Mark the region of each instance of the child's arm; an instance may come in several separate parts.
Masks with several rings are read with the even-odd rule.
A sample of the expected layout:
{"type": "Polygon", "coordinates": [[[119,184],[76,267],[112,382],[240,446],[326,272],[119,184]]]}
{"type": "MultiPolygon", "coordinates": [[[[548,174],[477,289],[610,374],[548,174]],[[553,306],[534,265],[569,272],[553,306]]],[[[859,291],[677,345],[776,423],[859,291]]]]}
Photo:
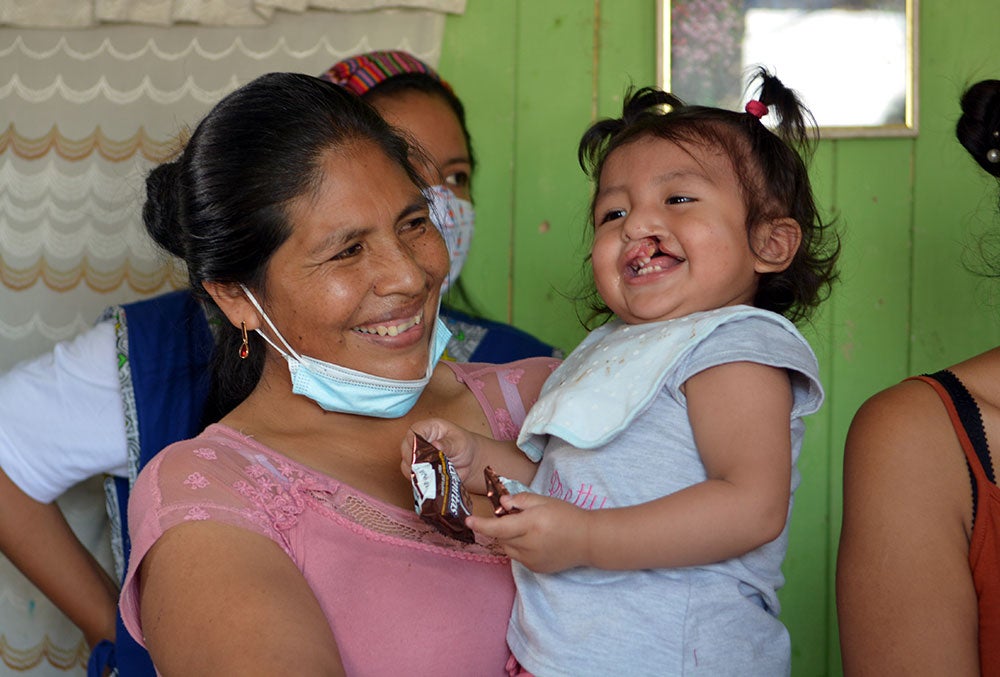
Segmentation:
{"type": "Polygon", "coordinates": [[[413,424],[403,441],[402,454],[402,471],[409,477],[414,437],[415,432],[446,454],[467,489],[474,493],[485,495],[486,489],[483,472],[485,466],[492,466],[497,473],[528,485],[534,477],[537,466],[521,452],[513,441],[500,441],[475,433],[443,419],[424,419],[413,424]]]}
{"type": "Polygon", "coordinates": [[[508,555],[536,571],[551,572],[583,565],[615,570],[689,566],[716,562],[744,554],[776,538],[784,528],[789,501],[791,466],[790,414],[792,405],[791,383],[785,370],[754,363],[736,362],[712,367],[689,378],[684,387],[695,440],[709,479],[670,495],[637,506],[587,511],[560,500],[524,493],[504,498],[505,507],[519,507],[523,512],[494,519],[481,517],[468,519],[470,528],[501,540],[508,555]]]}

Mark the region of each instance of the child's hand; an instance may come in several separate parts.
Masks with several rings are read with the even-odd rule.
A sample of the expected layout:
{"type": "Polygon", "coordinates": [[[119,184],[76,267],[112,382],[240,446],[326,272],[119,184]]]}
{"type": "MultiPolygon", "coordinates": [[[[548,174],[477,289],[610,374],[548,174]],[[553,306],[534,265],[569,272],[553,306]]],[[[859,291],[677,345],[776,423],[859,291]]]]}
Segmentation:
{"type": "Polygon", "coordinates": [[[443,419],[425,419],[412,424],[403,440],[401,448],[402,457],[401,468],[404,475],[409,479],[414,441],[414,433],[418,434],[443,452],[448,458],[469,490],[482,494],[485,490],[485,483],[482,477],[482,469],[475,464],[476,458],[477,436],[463,428],[443,419]],[[477,487],[482,490],[476,492],[477,487]]]}
{"type": "Polygon", "coordinates": [[[484,536],[497,539],[508,556],[538,573],[553,573],[580,566],[588,565],[588,534],[589,512],[562,500],[543,496],[529,492],[523,492],[518,494],[502,496],[501,503],[506,509],[517,508],[521,512],[511,513],[499,518],[476,516],[466,518],[466,524],[476,532],[484,536]]]}

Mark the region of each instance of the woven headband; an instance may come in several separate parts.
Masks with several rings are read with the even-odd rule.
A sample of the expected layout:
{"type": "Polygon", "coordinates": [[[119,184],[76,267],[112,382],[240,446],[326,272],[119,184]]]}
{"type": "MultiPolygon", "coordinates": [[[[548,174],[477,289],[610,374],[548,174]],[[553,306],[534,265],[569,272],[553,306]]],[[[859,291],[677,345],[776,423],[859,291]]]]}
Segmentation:
{"type": "Polygon", "coordinates": [[[370,52],[348,58],[335,64],[319,77],[351,91],[359,96],[363,96],[374,87],[396,76],[407,74],[423,74],[440,83],[451,93],[451,88],[430,66],[407,52],[398,50],[370,52]]]}

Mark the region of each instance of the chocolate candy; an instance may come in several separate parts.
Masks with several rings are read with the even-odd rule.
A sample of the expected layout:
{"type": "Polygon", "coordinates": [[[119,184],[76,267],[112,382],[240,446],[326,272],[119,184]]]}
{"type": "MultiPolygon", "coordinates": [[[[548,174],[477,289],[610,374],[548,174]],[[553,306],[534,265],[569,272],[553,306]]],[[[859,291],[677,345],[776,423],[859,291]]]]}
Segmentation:
{"type": "Polygon", "coordinates": [[[445,535],[466,543],[474,543],[474,533],[465,524],[465,518],[471,514],[471,500],[454,467],[445,454],[419,435],[414,434],[414,443],[412,456],[411,475],[416,511],[420,517],[445,535]]]}
{"type": "Polygon", "coordinates": [[[484,475],[487,491],[487,495],[494,507],[493,513],[498,517],[521,511],[517,508],[509,510],[503,507],[500,500],[502,496],[510,494],[498,475],[497,475],[490,465],[484,468],[484,475]]]}

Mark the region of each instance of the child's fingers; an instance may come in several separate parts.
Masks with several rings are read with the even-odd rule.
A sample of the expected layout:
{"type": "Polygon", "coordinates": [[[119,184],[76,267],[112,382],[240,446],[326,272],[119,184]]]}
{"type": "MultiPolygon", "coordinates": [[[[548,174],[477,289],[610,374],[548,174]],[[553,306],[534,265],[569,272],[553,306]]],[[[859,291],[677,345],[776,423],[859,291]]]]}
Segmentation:
{"type": "Polygon", "coordinates": [[[517,519],[518,515],[506,515],[500,518],[492,516],[471,516],[466,519],[466,524],[474,531],[486,537],[503,541],[507,541],[524,535],[526,526],[523,521],[517,519]]]}

